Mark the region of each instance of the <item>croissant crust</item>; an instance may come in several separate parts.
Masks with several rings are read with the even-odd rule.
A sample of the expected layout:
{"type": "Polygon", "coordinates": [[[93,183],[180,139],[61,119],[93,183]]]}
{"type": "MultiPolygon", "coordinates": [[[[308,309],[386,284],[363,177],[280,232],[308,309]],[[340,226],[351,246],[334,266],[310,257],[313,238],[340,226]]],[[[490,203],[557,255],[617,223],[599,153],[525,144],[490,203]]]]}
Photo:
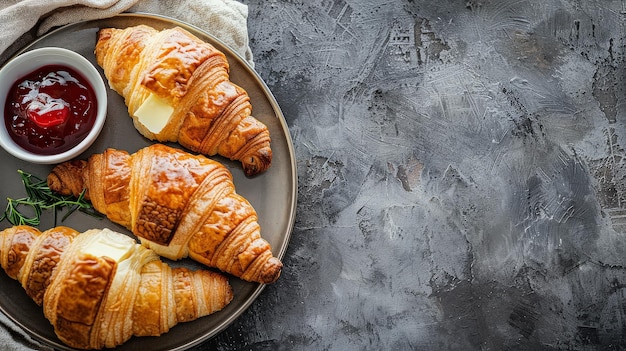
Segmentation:
{"type": "Polygon", "coordinates": [[[204,156],[191,154],[179,149],[161,144],[154,144],[131,154],[121,150],[107,149],[103,154],[94,154],[87,160],[71,161],[57,165],[48,176],[48,184],[51,190],[66,195],[77,196],[86,188],[85,197],[91,201],[95,209],[106,215],[109,219],[126,227],[139,238],[144,245],[152,249],[160,255],[173,260],[189,257],[210,267],[216,268],[250,282],[271,283],[277,280],[282,270],[282,262],[273,255],[271,246],[261,235],[261,229],[256,211],[249,202],[235,191],[231,173],[223,165],[204,156]]]}
{"type": "Polygon", "coordinates": [[[96,349],[116,347],[134,336],[156,336],[165,333],[178,323],[193,320],[220,310],[232,301],[233,293],[226,277],[218,273],[205,270],[192,271],[186,268],[170,268],[152,251],[140,245],[128,236],[106,229],[92,229],[81,233],[71,228],[60,226],[42,232],[31,226],[16,226],[0,231],[0,265],[10,277],[19,281],[29,296],[43,308],[44,315],[52,325],[58,338],[70,347],[81,349],[96,349]]]}
{"type": "Polygon", "coordinates": [[[210,44],[203,41],[180,27],[160,30],[144,25],[121,29],[105,28],[99,31],[95,52],[98,64],[102,67],[111,87],[124,97],[130,115],[140,133],[152,140],[178,142],[189,150],[210,156],[218,154],[241,162],[246,175],[251,176],[262,172],[269,168],[272,158],[268,127],[252,116],[252,107],[246,91],[229,80],[229,65],[225,55],[210,44]],[[136,116],[136,112],[152,94],[173,108],[172,116],[160,131],[151,130],[136,116]]]}

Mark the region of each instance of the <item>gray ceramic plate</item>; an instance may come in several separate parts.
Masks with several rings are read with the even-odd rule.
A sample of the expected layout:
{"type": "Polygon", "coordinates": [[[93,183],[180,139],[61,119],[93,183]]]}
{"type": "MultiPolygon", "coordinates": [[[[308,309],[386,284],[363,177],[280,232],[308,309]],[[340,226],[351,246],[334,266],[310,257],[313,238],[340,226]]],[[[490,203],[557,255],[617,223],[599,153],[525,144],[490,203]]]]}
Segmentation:
{"type": "MultiPolygon", "coordinates": [[[[64,47],[78,52],[96,64],[93,52],[97,30],[106,27],[126,27],[139,24],[146,24],[159,29],[178,25],[185,28],[224,52],[229,60],[231,71],[231,80],[245,89],[249,93],[253,107],[253,115],[269,127],[272,139],[273,163],[269,170],[258,176],[251,178],[244,177],[240,164],[216,157],[232,171],[237,192],[248,199],[258,212],[263,237],[269,241],[276,256],[282,258],[287,247],[294,221],[297,193],[297,175],[292,143],[284,118],[273,96],[257,73],[230,49],[210,35],[196,28],[172,19],[146,14],[124,14],[112,18],[79,23],[60,28],[40,38],[23,50],[47,46],[64,47]]],[[[233,301],[222,311],[195,321],[179,324],[162,336],[134,338],[116,349],[123,350],[183,350],[210,338],[224,329],[249,307],[265,286],[230,278],[235,297],[233,301]]],[[[18,283],[0,272],[0,309],[32,336],[58,349],[70,350],[57,339],[49,322],[44,318],[42,309],[31,301],[18,283]]],[[[108,118],[98,141],[80,157],[85,158],[92,153],[101,152],[108,146],[133,152],[152,143],[140,135],[133,127],[122,98],[111,90],[109,96],[108,118]]],[[[8,197],[17,198],[25,195],[17,170],[20,169],[44,178],[52,167],[25,163],[0,150],[0,208],[4,209],[6,203],[1,203],[8,197]]],[[[57,224],[67,225],[81,231],[91,228],[108,227],[127,234],[125,229],[112,223],[106,219],[95,219],[82,213],[74,213],[65,221],[57,224]]],[[[45,213],[40,229],[45,229],[55,224],[51,213],[45,213]]],[[[170,264],[198,267],[194,262],[184,260],[170,264]]],[[[3,229],[10,225],[4,220],[0,225],[3,229]]]]}

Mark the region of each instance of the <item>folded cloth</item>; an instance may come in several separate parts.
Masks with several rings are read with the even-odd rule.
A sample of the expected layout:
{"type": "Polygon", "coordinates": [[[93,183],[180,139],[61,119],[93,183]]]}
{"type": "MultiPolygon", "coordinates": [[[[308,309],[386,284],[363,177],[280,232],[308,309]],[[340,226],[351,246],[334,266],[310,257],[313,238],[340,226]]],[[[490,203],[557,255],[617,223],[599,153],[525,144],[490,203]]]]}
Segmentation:
{"type": "MultiPolygon", "coordinates": [[[[158,14],[175,18],[197,27],[213,35],[231,48],[252,66],[254,65],[253,58],[248,42],[247,20],[248,12],[247,6],[234,0],[62,0],[1,0],[0,5],[0,62],[11,55],[8,49],[17,50],[30,41],[56,27],[76,22],[110,17],[123,12],[140,12],[158,14]]],[[[3,314],[0,312],[0,349],[8,351],[24,351],[29,350],[52,351],[53,348],[40,344],[3,314]]]]}
{"type": "Polygon", "coordinates": [[[125,11],[132,12],[141,12],[159,14],[178,19],[197,27],[213,35],[230,47],[252,66],[254,65],[252,53],[248,41],[247,21],[248,11],[247,6],[234,0],[167,0],[163,1],[155,0],[3,0],[0,6],[0,54],[13,45],[21,46],[33,38],[25,37],[25,33],[33,32],[35,37],[44,34],[54,27],[76,22],[110,17],[125,11]]]}

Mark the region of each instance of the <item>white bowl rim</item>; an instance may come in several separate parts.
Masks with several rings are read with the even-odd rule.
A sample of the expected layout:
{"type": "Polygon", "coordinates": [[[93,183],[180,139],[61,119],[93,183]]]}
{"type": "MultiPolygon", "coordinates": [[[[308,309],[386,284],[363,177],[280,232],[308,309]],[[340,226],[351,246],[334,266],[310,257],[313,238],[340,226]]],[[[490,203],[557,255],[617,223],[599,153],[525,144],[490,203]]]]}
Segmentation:
{"type": "MultiPolygon", "coordinates": [[[[105,123],[107,111],[107,90],[102,77],[96,67],[84,56],[74,51],[59,47],[41,47],[22,53],[7,61],[0,71],[0,82],[5,74],[13,75],[16,79],[9,79],[9,84],[38,68],[48,64],[59,64],[71,67],[79,72],[92,86],[97,99],[97,110],[96,119],[92,128],[83,140],[71,149],[58,154],[48,155],[41,155],[27,151],[13,141],[5,127],[4,120],[0,121],[4,124],[0,127],[0,146],[11,155],[26,161],[39,164],[53,164],[66,161],[79,155],[92,145],[100,133],[105,123]],[[31,69],[19,70],[25,60],[36,60],[43,57],[52,58],[63,58],[64,60],[46,62],[42,61],[31,69]]],[[[0,115],[4,116],[4,107],[9,87],[0,87],[0,115]]]]}

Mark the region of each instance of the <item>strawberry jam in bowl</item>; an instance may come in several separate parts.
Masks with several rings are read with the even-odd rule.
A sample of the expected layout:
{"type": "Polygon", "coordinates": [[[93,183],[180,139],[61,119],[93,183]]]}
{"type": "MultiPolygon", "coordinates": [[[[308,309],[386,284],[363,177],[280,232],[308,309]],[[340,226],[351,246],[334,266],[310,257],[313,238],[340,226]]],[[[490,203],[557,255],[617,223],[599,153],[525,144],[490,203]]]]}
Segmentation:
{"type": "Polygon", "coordinates": [[[82,55],[66,49],[51,47],[46,47],[26,52],[9,61],[0,71],[0,104],[4,120],[0,125],[0,145],[9,153],[16,157],[33,163],[52,164],[69,160],[81,154],[96,140],[104,124],[107,105],[106,88],[98,70],[82,55]]]}
{"type": "Polygon", "coordinates": [[[93,127],[96,118],[97,102],[93,89],[88,81],[72,68],[62,65],[48,65],[40,68],[23,78],[16,81],[10,89],[4,108],[5,123],[10,136],[18,145],[31,152],[44,155],[50,155],[64,152],[76,146],[88,133],[93,127]]]}

